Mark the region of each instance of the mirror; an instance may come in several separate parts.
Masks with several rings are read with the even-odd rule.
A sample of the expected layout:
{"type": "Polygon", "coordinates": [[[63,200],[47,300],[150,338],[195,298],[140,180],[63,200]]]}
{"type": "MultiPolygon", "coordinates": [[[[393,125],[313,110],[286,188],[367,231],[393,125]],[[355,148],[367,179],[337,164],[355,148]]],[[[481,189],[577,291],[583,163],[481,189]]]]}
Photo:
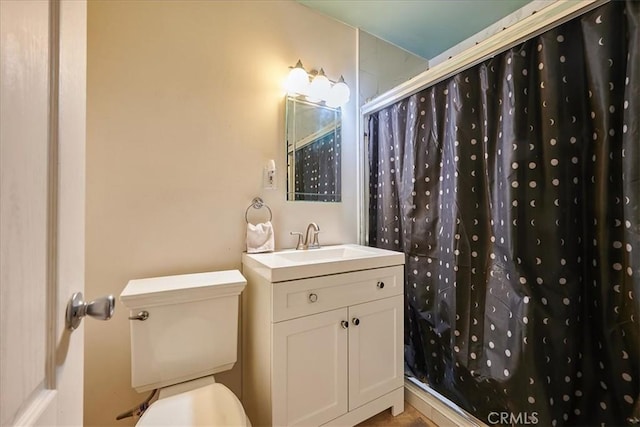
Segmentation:
{"type": "Polygon", "coordinates": [[[308,201],[341,202],[341,110],[314,103],[287,95],[286,102],[286,138],[287,160],[287,201],[308,201]]]}

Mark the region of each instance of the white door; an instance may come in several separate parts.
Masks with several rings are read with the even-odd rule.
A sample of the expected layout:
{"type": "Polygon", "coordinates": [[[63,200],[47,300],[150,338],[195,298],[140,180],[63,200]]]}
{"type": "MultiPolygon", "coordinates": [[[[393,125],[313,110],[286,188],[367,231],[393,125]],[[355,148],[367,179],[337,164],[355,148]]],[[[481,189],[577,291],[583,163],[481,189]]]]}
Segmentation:
{"type": "Polygon", "coordinates": [[[348,338],[347,319],[347,308],[331,311],[273,324],[273,366],[272,389],[273,426],[298,426],[321,425],[347,412],[347,342],[348,338]]]}
{"type": "Polygon", "coordinates": [[[352,410],[374,399],[403,386],[404,381],[403,350],[403,295],[393,297],[349,307],[349,318],[350,322],[349,331],[349,410],[352,410]]]}
{"type": "Polygon", "coordinates": [[[83,327],[71,333],[65,329],[65,306],[72,292],[83,290],[84,272],[84,187],[86,67],[86,3],[81,0],[0,0],[0,425],[82,425],[83,377],[83,327]]]}

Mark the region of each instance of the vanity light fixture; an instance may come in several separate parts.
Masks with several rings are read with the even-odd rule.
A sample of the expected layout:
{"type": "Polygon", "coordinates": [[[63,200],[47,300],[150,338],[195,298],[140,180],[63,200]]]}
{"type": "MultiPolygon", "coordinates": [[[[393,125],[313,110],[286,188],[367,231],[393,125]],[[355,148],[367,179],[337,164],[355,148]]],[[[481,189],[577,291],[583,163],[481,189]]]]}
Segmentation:
{"type": "Polygon", "coordinates": [[[285,84],[285,88],[290,95],[304,96],[309,100],[313,102],[325,102],[327,106],[335,108],[339,107],[347,103],[350,97],[350,90],[348,86],[345,82],[343,76],[336,82],[329,80],[326,76],[322,68],[318,71],[312,70],[310,73],[305,70],[299,59],[295,66],[291,68],[285,84]]]}
{"type": "Polygon", "coordinates": [[[335,83],[332,87],[329,92],[328,98],[326,101],[327,105],[331,107],[337,107],[342,105],[349,101],[350,95],[350,90],[348,86],[345,82],[344,78],[341,74],[339,81],[335,83]]]}
{"type": "Polygon", "coordinates": [[[291,69],[285,83],[285,87],[288,93],[293,94],[307,94],[309,89],[310,79],[308,74],[304,68],[300,60],[299,59],[297,63],[294,67],[290,67],[291,69]]]}
{"type": "Polygon", "coordinates": [[[331,89],[331,83],[325,74],[323,69],[321,68],[319,72],[314,76],[313,76],[310,84],[308,88],[308,93],[307,97],[310,101],[317,102],[322,101],[326,101],[328,97],[329,93],[331,89]]]}

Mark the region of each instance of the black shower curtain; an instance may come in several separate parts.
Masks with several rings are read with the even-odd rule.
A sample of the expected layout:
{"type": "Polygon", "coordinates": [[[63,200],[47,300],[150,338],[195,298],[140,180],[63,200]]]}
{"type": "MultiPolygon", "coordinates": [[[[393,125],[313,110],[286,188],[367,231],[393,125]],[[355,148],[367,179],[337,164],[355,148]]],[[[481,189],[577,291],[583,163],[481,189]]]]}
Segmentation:
{"type": "Polygon", "coordinates": [[[341,175],[339,154],[341,150],[341,126],[337,126],[336,129],[318,138],[305,146],[296,149],[295,156],[295,199],[309,201],[340,202],[341,175]]]}
{"type": "Polygon", "coordinates": [[[486,422],[526,425],[625,425],[639,398],[640,230],[640,59],[638,55],[640,2],[611,2],[370,116],[369,125],[370,207],[370,245],[406,252],[405,358],[409,372],[486,422]]]}

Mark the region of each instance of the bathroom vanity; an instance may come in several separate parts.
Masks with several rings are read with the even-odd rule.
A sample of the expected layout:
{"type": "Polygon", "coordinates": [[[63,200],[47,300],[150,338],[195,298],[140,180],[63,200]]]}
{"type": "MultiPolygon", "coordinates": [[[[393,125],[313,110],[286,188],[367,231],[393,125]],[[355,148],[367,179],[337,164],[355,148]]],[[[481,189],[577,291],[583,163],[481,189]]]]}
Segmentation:
{"type": "Polygon", "coordinates": [[[404,254],[380,249],[354,245],[339,245],[304,251],[291,250],[262,254],[243,254],[243,273],[248,283],[243,296],[242,316],[243,332],[243,404],[253,425],[293,426],[354,425],[390,407],[395,416],[404,410],[403,345],[403,296],[404,254]]]}

